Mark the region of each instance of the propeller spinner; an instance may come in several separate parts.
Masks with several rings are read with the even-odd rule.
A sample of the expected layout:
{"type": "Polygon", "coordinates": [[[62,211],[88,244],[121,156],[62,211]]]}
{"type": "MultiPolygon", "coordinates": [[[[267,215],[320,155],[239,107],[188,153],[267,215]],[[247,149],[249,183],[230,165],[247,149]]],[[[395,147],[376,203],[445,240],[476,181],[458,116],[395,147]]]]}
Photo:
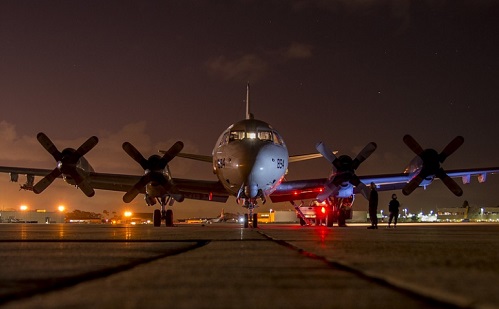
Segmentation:
{"type": "Polygon", "coordinates": [[[422,159],[422,167],[420,172],[404,187],[402,191],[404,195],[409,195],[419,186],[424,179],[430,176],[434,176],[442,180],[445,185],[457,196],[461,196],[463,192],[459,185],[451,178],[446,173],[441,167],[440,164],[444,162],[446,158],[452,154],[464,143],[464,139],[462,136],[458,136],[451,141],[440,154],[434,149],[423,149],[413,137],[409,135],[405,135],[403,138],[404,143],[417,155],[422,159]]]}
{"type": "Polygon", "coordinates": [[[89,197],[93,196],[95,193],[94,189],[87,183],[85,177],[78,172],[77,168],[77,164],[81,158],[93,148],[98,143],[98,139],[96,136],[92,136],[77,149],[67,148],[60,152],[50,139],[43,133],[38,133],[37,138],[40,143],[53,157],[57,162],[56,168],[34,185],[33,190],[36,194],[43,192],[55,179],[61,175],[69,175],[74,181],[76,185],[80,188],[83,193],[89,197]]]}
{"type": "Polygon", "coordinates": [[[181,202],[183,197],[174,184],[165,176],[163,172],[169,162],[182,150],[184,145],[181,141],[177,141],[163,156],[153,155],[146,160],[142,155],[131,143],[127,142],[123,143],[122,147],[127,154],[144,168],[145,174],[123,197],[123,201],[126,203],[130,203],[148,183],[153,182],[158,183],[178,201],[181,202]]]}
{"type": "Polygon", "coordinates": [[[361,182],[357,175],[355,174],[355,170],[375,151],[377,147],[376,143],[372,142],[368,143],[353,160],[349,155],[343,155],[336,157],[330,149],[320,141],[316,146],[316,149],[333,165],[334,173],[333,177],[327,182],[326,186],[330,193],[334,193],[338,191],[338,187],[344,182],[348,182],[360,189],[363,194],[367,197],[368,189],[365,184],[361,182]]]}

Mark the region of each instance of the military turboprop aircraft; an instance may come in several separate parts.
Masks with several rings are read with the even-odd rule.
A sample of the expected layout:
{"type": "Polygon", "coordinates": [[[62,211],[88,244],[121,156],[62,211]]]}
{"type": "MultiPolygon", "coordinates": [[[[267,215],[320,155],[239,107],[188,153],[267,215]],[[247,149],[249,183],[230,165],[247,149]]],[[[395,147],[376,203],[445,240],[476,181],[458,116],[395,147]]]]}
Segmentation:
{"type": "Polygon", "coordinates": [[[62,177],[66,182],[79,188],[86,195],[90,197],[94,195],[96,189],[126,192],[123,197],[124,202],[130,202],[139,194],[144,194],[145,203],[150,206],[160,203],[161,210],[155,209],[153,220],[155,226],[160,226],[163,218],[166,226],[173,226],[173,211],[165,206],[188,199],[226,202],[229,196],[234,196],[237,202],[248,209],[243,226],[248,227],[248,223],[251,219],[253,227],[257,227],[257,217],[254,211],[259,201],[265,202],[269,196],[273,202],[313,199],[326,200],[336,207],[351,206],[356,192],[368,197],[369,191],[365,184],[373,182],[378,186],[378,190],[394,190],[403,189],[403,194],[409,194],[419,186],[425,187],[431,183],[435,177],[439,178],[457,195],[462,195],[462,190],[450,177],[461,177],[464,183],[470,182],[470,176],[478,176],[479,182],[485,182],[487,173],[499,173],[499,167],[490,168],[457,170],[445,172],[439,165],[465,141],[462,137],[456,137],[440,154],[432,149],[424,149],[409,135],[404,136],[404,141],[417,155],[405,172],[398,174],[366,176],[356,176],[356,169],[376,150],[376,144],[371,142],[353,159],[347,155],[337,156],[322,143],[317,144],[318,153],[294,156],[289,156],[285,143],[279,133],[267,123],[256,119],[249,113],[249,86],[248,84],[246,102],[246,118],[229,126],[218,138],[211,156],[188,154],[182,153],[183,143],[177,142],[161,156],[154,154],[147,159],[131,144],[126,142],[122,145],[125,152],[144,169],[144,176],[102,173],[95,172],[84,156],[99,142],[96,136],[91,137],[77,149],[67,148],[61,152],[44,133],[38,133],[37,138],[40,143],[53,157],[57,163],[53,170],[18,167],[0,167],[0,172],[10,173],[11,181],[17,181],[19,174],[27,175],[27,183],[22,185],[22,189],[31,190],[39,195],[57,178],[62,177]],[[211,162],[218,181],[207,181],[173,178],[167,164],[176,156],[211,162]],[[325,157],[332,165],[332,172],[329,178],[283,181],[289,163],[320,157],[325,157]],[[43,177],[38,183],[34,183],[34,176],[43,177]]]}

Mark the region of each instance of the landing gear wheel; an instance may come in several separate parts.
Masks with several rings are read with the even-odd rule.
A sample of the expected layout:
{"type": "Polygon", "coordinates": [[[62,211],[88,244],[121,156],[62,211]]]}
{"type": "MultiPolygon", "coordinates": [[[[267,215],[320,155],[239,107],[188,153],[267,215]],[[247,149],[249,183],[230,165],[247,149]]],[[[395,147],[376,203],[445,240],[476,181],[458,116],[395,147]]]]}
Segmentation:
{"type": "Polygon", "coordinates": [[[254,214],[253,215],[253,220],[252,224],[253,228],[257,228],[258,226],[258,217],[256,213],[254,214]]]}
{"type": "Polygon", "coordinates": [[[165,226],[168,227],[172,227],[173,225],[173,211],[170,209],[168,209],[165,214],[165,226]]]}
{"type": "Polygon", "coordinates": [[[248,214],[244,214],[244,228],[248,228],[249,226],[249,218],[248,214]]]}
{"type": "Polygon", "coordinates": [[[157,210],[154,210],[153,217],[153,221],[154,227],[159,227],[161,224],[161,213],[159,209],[155,209],[157,210]]]}

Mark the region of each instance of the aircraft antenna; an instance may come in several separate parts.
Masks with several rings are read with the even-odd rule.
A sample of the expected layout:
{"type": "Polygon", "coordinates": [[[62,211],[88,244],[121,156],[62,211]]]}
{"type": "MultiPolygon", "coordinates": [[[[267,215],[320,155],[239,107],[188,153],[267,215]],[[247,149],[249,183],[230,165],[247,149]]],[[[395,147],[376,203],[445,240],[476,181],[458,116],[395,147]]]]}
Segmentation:
{"type": "Polygon", "coordinates": [[[253,117],[253,116],[250,112],[250,106],[249,108],[250,100],[250,85],[248,81],[247,85],[246,102],[246,119],[252,119],[253,117]]]}

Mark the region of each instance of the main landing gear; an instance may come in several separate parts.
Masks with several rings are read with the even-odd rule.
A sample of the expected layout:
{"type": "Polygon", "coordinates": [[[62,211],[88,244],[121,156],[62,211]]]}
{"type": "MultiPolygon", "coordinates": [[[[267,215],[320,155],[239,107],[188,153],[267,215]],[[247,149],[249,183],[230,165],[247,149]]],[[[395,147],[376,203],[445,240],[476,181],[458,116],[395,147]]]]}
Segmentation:
{"type": "Polygon", "coordinates": [[[172,227],[173,225],[173,210],[170,209],[166,210],[166,204],[170,204],[170,207],[173,203],[173,199],[169,198],[171,197],[165,198],[163,197],[159,199],[158,200],[161,206],[161,210],[157,209],[154,210],[153,217],[153,221],[154,227],[158,227],[161,226],[161,221],[164,220],[165,222],[165,226],[168,227],[172,227]]]}

